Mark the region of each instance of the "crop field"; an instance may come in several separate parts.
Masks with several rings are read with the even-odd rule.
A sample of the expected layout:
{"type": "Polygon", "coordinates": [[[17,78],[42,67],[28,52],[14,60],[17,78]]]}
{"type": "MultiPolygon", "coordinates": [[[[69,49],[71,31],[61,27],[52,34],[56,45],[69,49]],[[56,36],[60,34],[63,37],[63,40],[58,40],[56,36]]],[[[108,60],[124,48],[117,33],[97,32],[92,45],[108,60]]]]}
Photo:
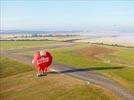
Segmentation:
{"type": "Polygon", "coordinates": [[[92,84],[87,84],[87,82],[61,74],[58,74],[51,72],[50,73],[48,76],[39,78],[36,75],[36,73],[33,66],[27,65],[19,62],[15,60],[10,59],[6,57],[1,57],[0,64],[1,65],[0,68],[0,86],[1,84],[0,91],[0,99],[3,100],[32,100],[64,100],[79,100],[99,99],[102,100],[111,100],[120,99],[113,95],[110,91],[99,87],[92,84]],[[6,62],[6,66],[5,64],[6,62]]]}

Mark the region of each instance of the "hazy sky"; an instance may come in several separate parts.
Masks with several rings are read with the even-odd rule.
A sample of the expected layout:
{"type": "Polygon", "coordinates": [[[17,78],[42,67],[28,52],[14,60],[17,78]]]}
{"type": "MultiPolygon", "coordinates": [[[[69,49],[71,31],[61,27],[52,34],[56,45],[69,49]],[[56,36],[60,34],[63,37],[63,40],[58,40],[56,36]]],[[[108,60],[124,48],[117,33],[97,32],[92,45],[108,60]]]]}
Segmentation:
{"type": "Polygon", "coordinates": [[[103,27],[134,27],[134,1],[130,0],[131,1],[125,0],[115,0],[111,1],[101,0],[94,0],[96,1],[91,0],[87,1],[73,0],[64,1],[60,0],[51,0],[47,1],[43,0],[39,0],[35,1],[36,0],[23,0],[17,1],[19,0],[2,0],[1,3],[1,29],[4,30],[17,30],[15,29],[24,30],[87,30],[92,28],[103,27]]]}

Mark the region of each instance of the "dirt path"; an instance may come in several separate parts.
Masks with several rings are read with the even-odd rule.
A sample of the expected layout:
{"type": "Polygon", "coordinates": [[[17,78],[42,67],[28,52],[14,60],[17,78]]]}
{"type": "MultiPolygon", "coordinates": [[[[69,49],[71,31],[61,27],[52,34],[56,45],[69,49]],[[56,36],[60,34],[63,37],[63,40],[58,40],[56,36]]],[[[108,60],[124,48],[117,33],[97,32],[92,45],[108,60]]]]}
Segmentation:
{"type": "MultiPolygon", "coordinates": [[[[111,80],[105,76],[97,73],[97,72],[94,71],[97,70],[102,70],[106,68],[99,68],[101,67],[95,68],[81,69],[77,69],[70,67],[72,66],[61,65],[63,64],[58,64],[54,63],[52,66],[52,69],[56,70],[59,74],[63,74],[68,75],[81,79],[90,83],[92,83],[105,87],[103,88],[107,88],[113,91],[116,95],[120,96],[123,100],[134,100],[134,94],[130,93],[127,89],[121,86],[117,83],[111,80]]],[[[22,56],[15,54],[17,52],[33,50],[36,50],[43,49],[44,47],[38,47],[36,48],[32,48],[18,49],[5,51],[1,51],[0,54],[1,55],[9,57],[20,61],[23,62],[30,64],[31,64],[32,57],[28,56],[26,56],[22,55],[22,56]]],[[[53,46],[45,47],[46,48],[45,49],[65,47],[68,46],[73,46],[73,44],[71,45],[63,45],[53,46]]],[[[112,66],[111,70],[113,68],[112,66]]]]}

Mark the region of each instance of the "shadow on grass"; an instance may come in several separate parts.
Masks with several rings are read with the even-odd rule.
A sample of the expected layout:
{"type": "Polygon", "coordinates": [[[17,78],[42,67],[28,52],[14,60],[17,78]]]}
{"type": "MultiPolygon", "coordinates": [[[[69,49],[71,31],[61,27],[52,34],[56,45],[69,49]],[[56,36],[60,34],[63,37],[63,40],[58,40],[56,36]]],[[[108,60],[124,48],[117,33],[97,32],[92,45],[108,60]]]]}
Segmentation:
{"type": "Polygon", "coordinates": [[[53,71],[49,72],[49,74],[61,74],[59,73],[63,74],[61,73],[67,73],[80,72],[94,71],[101,70],[112,70],[121,69],[125,67],[93,67],[91,68],[71,68],[66,70],[66,69],[62,71],[55,72],[53,71]]]}
{"type": "Polygon", "coordinates": [[[48,72],[48,74],[56,74],[60,73],[55,71],[52,71],[48,72]]]}

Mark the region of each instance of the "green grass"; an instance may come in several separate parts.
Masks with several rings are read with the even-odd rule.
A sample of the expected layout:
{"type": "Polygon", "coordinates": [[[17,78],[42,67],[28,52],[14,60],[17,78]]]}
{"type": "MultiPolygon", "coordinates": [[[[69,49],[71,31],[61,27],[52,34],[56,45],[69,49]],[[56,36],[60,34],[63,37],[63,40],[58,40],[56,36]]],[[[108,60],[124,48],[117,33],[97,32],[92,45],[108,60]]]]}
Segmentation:
{"type": "MultiPolygon", "coordinates": [[[[79,45],[81,46],[77,45],[79,46],[71,47],[58,48],[52,49],[48,49],[49,52],[51,52],[53,57],[54,57],[54,61],[58,63],[59,63],[71,66],[78,68],[83,68],[98,67],[114,67],[115,65],[105,63],[95,59],[90,58],[92,59],[90,59],[84,58],[76,54],[75,51],[76,50],[80,48],[85,47],[85,45],[79,45]]],[[[35,51],[28,51],[26,52],[22,52],[18,54],[21,54],[26,55],[33,56],[35,51]]]]}
{"type": "MultiPolygon", "coordinates": [[[[55,62],[67,65],[78,68],[86,68],[99,67],[103,69],[105,67],[108,69],[106,70],[96,70],[96,71],[105,75],[116,81],[125,87],[132,91],[134,91],[134,68],[129,66],[132,66],[133,57],[129,57],[132,56],[133,56],[133,48],[131,48],[115,47],[115,48],[111,46],[103,46],[102,44],[103,47],[112,48],[110,49],[115,49],[116,51],[110,54],[104,55],[106,54],[99,56],[98,55],[99,59],[89,58],[85,58],[79,55],[75,52],[76,50],[82,48],[86,46],[87,47],[91,45],[79,45],[81,46],[72,47],[68,47],[53,49],[48,50],[51,51],[55,62]],[[110,69],[110,67],[124,67],[121,69],[110,69]],[[110,60],[110,62],[106,63],[105,64],[104,60],[110,60]],[[112,55],[116,55],[115,56],[113,59],[113,61],[110,56],[112,55]],[[128,66],[127,67],[125,62],[127,62],[128,66]],[[106,59],[103,58],[105,57],[106,59]],[[119,65],[122,64],[124,65],[119,65]],[[118,59],[118,63],[117,61],[118,59]],[[125,66],[124,64],[125,63],[125,66]]],[[[23,52],[22,54],[33,56],[34,52],[35,51],[31,51],[27,52],[23,52]]],[[[101,46],[100,45],[96,45],[99,46],[101,46]]]]}
{"type": "Polygon", "coordinates": [[[134,68],[126,68],[126,67],[121,69],[117,69],[111,70],[113,69],[109,70],[103,70],[99,72],[109,77],[117,82],[123,86],[127,88],[132,92],[134,92],[134,84],[133,86],[134,82],[134,68]]]}
{"type": "Polygon", "coordinates": [[[60,63],[73,66],[74,67],[83,68],[98,67],[112,67],[115,65],[104,63],[98,60],[90,58],[89,59],[85,58],[84,58],[80,56],[75,53],[75,50],[77,50],[75,47],[74,49],[68,48],[63,48],[59,49],[55,49],[51,50],[52,53],[54,57],[56,62],[59,63],[60,63]]]}
{"type": "Polygon", "coordinates": [[[20,48],[26,48],[35,47],[48,46],[52,44],[61,43],[63,42],[49,41],[0,41],[0,49],[3,50],[13,49],[20,48]]]}
{"type": "Polygon", "coordinates": [[[134,53],[134,48],[117,47],[109,46],[103,46],[109,48],[116,50],[116,51],[110,54],[106,55],[102,55],[98,58],[102,59],[102,61],[103,61],[107,60],[111,62],[109,63],[116,64],[118,66],[122,66],[125,68],[121,69],[111,70],[105,70],[100,72],[110,77],[125,87],[126,87],[130,90],[134,92],[134,84],[133,86],[134,82],[134,55],[133,57],[134,53]]]}
{"type": "Polygon", "coordinates": [[[21,73],[32,70],[33,69],[32,66],[15,61],[17,60],[12,60],[6,57],[4,57],[0,56],[0,78],[9,76],[14,75],[20,73],[21,73]]]}
{"type": "MultiPolygon", "coordinates": [[[[106,74],[104,75],[108,76],[119,83],[125,87],[127,87],[129,90],[134,91],[134,69],[133,67],[129,67],[130,66],[132,66],[132,64],[134,61],[134,56],[132,48],[118,48],[114,53],[110,54],[111,55],[115,55],[114,61],[115,60],[117,59],[121,61],[120,62],[116,62],[116,63],[109,58],[108,57],[110,55],[104,55],[105,57],[107,56],[107,60],[109,60],[112,62],[108,63],[103,63],[105,62],[99,59],[93,59],[89,58],[89,59],[82,57],[76,54],[75,51],[78,49],[74,48],[69,49],[71,48],[66,49],[68,48],[63,48],[61,49],[56,49],[52,50],[56,62],[68,65],[71,65],[73,67],[85,68],[96,67],[101,67],[99,68],[104,67],[109,68],[109,71],[108,69],[106,70],[95,70],[99,72],[99,73],[106,74]],[[121,69],[110,69],[110,67],[124,67],[121,69]],[[126,61],[129,66],[127,67],[126,65],[121,65],[119,64],[124,64],[126,61]]],[[[100,56],[101,58],[102,56],[102,55],[100,56]]]]}
{"type": "Polygon", "coordinates": [[[98,100],[96,99],[103,100],[116,100],[120,98],[115,97],[110,91],[103,89],[97,86],[95,86],[91,84],[89,85],[85,82],[78,79],[73,78],[65,75],[55,74],[50,74],[46,77],[42,77],[38,78],[34,70],[31,70],[32,66],[24,64],[19,62],[5,57],[1,57],[1,68],[2,68],[0,76],[3,76],[1,77],[0,78],[0,86],[1,84],[0,91],[0,98],[3,100],[47,100],[98,100]],[[7,63],[5,67],[5,62],[7,63]]]}
{"type": "Polygon", "coordinates": [[[1,79],[0,83],[1,85],[0,98],[3,100],[7,100],[11,99],[16,100],[54,100],[98,100],[96,99],[103,100],[117,100],[117,98],[110,93],[110,92],[94,86],[95,85],[88,85],[84,82],[67,76],[59,75],[49,75],[46,77],[37,78],[34,74],[36,74],[32,72],[29,72],[21,74],[6,78],[1,79]]]}
{"type": "MultiPolygon", "coordinates": [[[[105,54],[97,56],[100,58],[98,59],[88,58],[88,59],[81,56],[75,53],[75,52],[77,49],[90,46],[90,44],[81,44],[74,47],[67,47],[55,49],[50,49],[54,58],[54,61],[58,63],[60,63],[74,67],[81,68],[82,68],[101,67],[108,67],[106,68],[113,67],[123,67],[122,69],[118,69],[96,70],[98,72],[104,74],[112,79],[116,81],[125,87],[126,87],[132,91],[134,91],[134,56],[134,48],[117,47],[113,46],[99,45],[96,46],[100,46],[108,48],[115,49],[115,52],[105,55],[105,54]],[[109,61],[110,62],[105,62],[105,61],[109,61]]],[[[30,51],[28,52],[22,52],[21,54],[29,55],[32,56],[34,55],[34,51],[30,51]]],[[[6,45],[7,42],[4,42],[4,44],[6,49],[8,45],[6,45]]],[[[42,42],[41,44],[47,45],[42,41],[39,41],[39,43],[42,42]]],[[[13,48],[17,48],[17,45],[14,45],[13,48]]],[[[13,43],[8,42],[9,44],[10,45],[13,43]]],[[[36,44],[33,46],[39,46],[38,44],[36,45],[36,44]]],[[[33,40],[34,44],[36,41],[34,42],[33,40]]],[[[26,41],[29,42],[31,41],[26,41]]]]}
{"type": "Polygon", "coordinates": [[[115,52],[114,52],[108,55],[103,55],[102,54],[101,59],[108,60],[112,63],[120,64],[132,67],[134,67],[134,48],[130,48],[120,47],[106,46],[103,46],[109,48],[114,49],[117,51],[115,52]]]}

